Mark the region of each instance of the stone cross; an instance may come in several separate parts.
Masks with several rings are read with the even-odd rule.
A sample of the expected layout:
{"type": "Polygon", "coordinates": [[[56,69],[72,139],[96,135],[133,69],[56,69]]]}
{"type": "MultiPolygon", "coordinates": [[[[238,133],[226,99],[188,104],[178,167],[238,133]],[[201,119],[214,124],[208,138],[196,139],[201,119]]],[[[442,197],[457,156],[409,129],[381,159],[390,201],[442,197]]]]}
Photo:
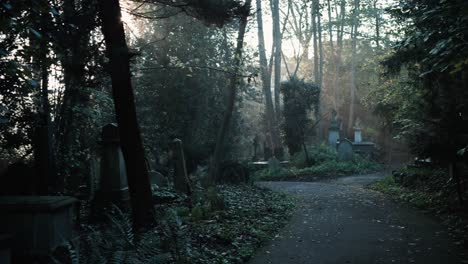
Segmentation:
{"type": "Polygon", "coordinates": [[[182,142],[180,139],[174,139],[173,144],[174,171],[174,188],[178,191],[183,192],[190,196],[191,193],[191,188],[187,172],[185,159],[182,142]]]}

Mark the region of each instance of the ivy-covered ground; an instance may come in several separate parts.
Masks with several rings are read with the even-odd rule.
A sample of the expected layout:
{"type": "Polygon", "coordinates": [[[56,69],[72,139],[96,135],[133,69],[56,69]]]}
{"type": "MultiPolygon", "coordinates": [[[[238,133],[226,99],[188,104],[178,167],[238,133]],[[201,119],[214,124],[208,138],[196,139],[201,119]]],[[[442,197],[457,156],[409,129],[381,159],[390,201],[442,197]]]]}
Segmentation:
{"type": "Polygon", "coordinates": [[[114,207],[114,212],[108,215],[106,225],[83,225],[81,234],[77,240],[70,243],[65,249],[66,254],[60,252],[53,260],[57,263],[202,263],[208,264],[229,263],[245,263],[263,243],[276,235],[280,228],[288,222],[294,208],[295,201],[291,196],[250,185],[223,185],[213,189],[203,190],[199,188],[191,198],[166,190],[160,189],[155,192],[158,201],[156,226],[138,237],[134,237],[130,217],[114,207]]]}

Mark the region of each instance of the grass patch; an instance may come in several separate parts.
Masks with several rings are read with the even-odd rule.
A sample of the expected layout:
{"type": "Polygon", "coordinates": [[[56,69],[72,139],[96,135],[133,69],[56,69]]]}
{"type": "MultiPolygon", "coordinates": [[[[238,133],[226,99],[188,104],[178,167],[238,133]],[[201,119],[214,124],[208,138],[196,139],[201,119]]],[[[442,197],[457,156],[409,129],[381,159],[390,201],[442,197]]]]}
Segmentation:
{"type": "Polygon", "coordinates": [[[414,206],[421,209],[433,209],[438,207],[437,198],[427,193],[421,191],[413,190],[406,188],[402,186],[396,182],[394,176],[388,176],[383,179],[369,186],[370,189],[384,193],[390,195],[394,199],[398,201],[403,202],[409,203],[414,206]]]}
{"type": "Polygon", "coordinates": [[[468,247],[468,212],[466,206],[460,206],[456,193],[456,187],[453,182],[444,170],[439,168],[421,168],[412,166],[404,168],[394,172],[394,176],[388,176],[381,180],[369,186],[369,188],[389,195],[393,199],[398,202],[406,203],[423,210],[427,213],[437,216],[440,220],[447,228],[457,244],[463,244],[468,247]]]}

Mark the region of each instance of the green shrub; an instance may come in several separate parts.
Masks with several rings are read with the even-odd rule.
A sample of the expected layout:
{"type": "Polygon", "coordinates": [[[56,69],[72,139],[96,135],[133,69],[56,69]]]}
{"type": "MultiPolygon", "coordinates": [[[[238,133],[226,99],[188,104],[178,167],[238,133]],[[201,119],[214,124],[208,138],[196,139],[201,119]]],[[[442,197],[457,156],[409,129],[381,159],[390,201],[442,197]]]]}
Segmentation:
{"type": "Polygon", "coordinates": [[[257,180],[314,180],[318,178],[323,178],[356,174],[371,173],[382,169],[381,165],[368,159],[356,155],[355,161],[340,161],[336,159],[325,160],[313,166],[302,168],[290,167],[292,168],[280,168],[279,170],[273,171],[266,169],[255,172],[253,177],[257,180]]]}
{"type": "Polygon", "coordinates": [[[303,148],[300,152],[293,155],[290,162],[291,166],[297,168],[305,168],[310,165],[314,165],[322,163],[326,161],[334,160],[338,160],[338,156],[336,150],[324,144],[316,146],[307,146],[307,150],[309,159],[309,164],[307,164],[306,155],[303,148]]]}

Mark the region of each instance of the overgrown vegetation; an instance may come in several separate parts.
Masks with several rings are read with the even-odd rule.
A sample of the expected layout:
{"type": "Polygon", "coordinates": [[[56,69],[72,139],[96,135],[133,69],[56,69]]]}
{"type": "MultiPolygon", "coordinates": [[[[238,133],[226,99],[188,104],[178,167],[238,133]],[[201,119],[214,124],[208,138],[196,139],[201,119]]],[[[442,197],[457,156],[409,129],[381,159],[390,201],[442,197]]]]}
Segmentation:
{"type": "Polygon", "coordinates": [[[263,180],[300,180],[305,181],[312,180],[316,180],[320,178],[329,178],[333,177],[374,172],[382,169],[382,165],[372,159],[355,154],[354,159],[350,161],[343,161],[339,159],[336,150],[325,145],[318,146],[309,146],[307,149],[307,155],[309,159],[307,163],[306,153],[303,151],[295,154],[291,159],[290,167],[284,167],[268,168],[254,172],[254,179],[263,180]],[[313,165],[308,166],[308,163],[313,165]]]}
{"type": "Polygon", "coordinates": [[[160,203],[157,209],[157,227],[144,233],[136,240],[133,234],[132,225],[129,216],[116,209],[109,217],[109,225],[98,227],[86,226],[86,230],[75,243],[68,246],[68,254],[74,263],[232,263],[242,263],[248,260],[260,245],[275,235],[278,230],[287,222],[294,207],[294,200],[289,196],[252,186],[244,186],[223,185],[217,191],[209,190],[202,192],[197,192],[196,197],[192,202],[185,197],[168,190],[160,189],[155,194],[166,203],[160,203]]]}

